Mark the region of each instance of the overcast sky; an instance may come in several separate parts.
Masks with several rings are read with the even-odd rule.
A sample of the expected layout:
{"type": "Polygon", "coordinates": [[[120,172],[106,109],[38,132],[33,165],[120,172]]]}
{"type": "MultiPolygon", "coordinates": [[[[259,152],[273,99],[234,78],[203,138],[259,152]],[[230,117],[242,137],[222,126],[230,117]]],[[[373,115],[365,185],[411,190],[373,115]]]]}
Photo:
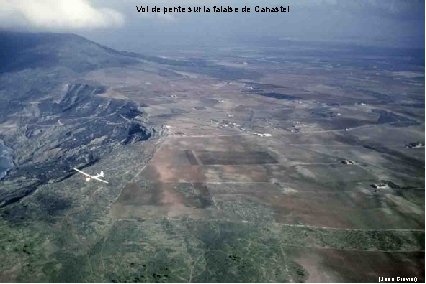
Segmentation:
{"type": "Polygon", "coordinates": [[[214,45],[223,45],[238,38],[256,38],[260,36],[272,36],[282,38],[291,38],[303,40],[335,40],[389,46],[424,47],[424,0],[266,0],[95,0],[0,0],[0,28],[17,30],[74,32],[109,46],[123,50],[142,51],[153,51],[191,46],[214,45]],[[136,12],[136,5],[161,6],[199,6],[228,5],[240,7],[246,5],[250,7],[260,6],[290,5],[292,12],[284,14],[261,14],[257,13],[243,14],[141,14],[136,12]]]}

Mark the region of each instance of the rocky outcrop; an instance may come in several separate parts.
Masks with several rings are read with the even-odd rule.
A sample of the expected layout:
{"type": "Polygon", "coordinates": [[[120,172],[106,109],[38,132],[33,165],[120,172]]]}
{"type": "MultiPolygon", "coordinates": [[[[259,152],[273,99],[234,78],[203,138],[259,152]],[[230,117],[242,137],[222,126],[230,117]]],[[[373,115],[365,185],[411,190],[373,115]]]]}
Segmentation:
{"type": "Polygon", "coordinates": [[[6,137],[5,141],[13,151],[15,165],[4,179],[9,182],[15,183],[21,189],[12,191],[4,190],[0,191],[0,207],[16,201],[34,191],[39,185],[63,180],[73,174],[72,167],[86,167],[96,162],[117,147],[128,144],[141,142],[150,138],[153,134],[153,130],[143,125],[142,112],[138,110],[138,105],[130,101],[104,98],[96,95],[105,91],[104,87],[83,83],[69,84],[60,99],[56,102],[49,99],[45,99],[37,104],[37,115],[21,118],[19,129],[13,137],[6,137]]]}

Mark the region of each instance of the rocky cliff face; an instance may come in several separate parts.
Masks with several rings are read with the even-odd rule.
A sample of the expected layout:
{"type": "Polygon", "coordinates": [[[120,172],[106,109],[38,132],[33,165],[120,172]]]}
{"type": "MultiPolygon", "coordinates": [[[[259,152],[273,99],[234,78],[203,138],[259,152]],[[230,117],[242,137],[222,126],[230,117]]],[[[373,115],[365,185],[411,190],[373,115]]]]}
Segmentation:
{"type": "Polygon", "coordinates": [[[47,183],[53,183],[64,179],[73,174],[72,167],[85,167],[91,165],[118,147],[128,144],[140,142],[150,138],[154,134],[153,129],[148,128],[138,105],[130,101],[100,97],[106,88],[94,82],[86,82],[81,79],[85,73],[95,69],[129,65],[139,60],[127,55],[104,47],[73,34],[33,34],[0,32],[0,66],[0,138],[4,143],[13,159],[13,167],[7,169],[7,175],[1,168],[0,191],[0,207],[13,203],[31,193],[41,185],[47,183]]]}
{"type": "Polygon", "coordinates": [[[147,129],[142,123],[142,112],[138,110],[138,106],[132,102],[122,100],[102,98],[96,95],[104,91],[103,87],[77,83],[68,85],[61,99],[57,103],[48,98],[32,104],[24,110],[20,120],[18,130],[12,135],[5,137],[5,143],[13,149],[15,167],[11,169],[4,180],[15,184],[15,190],[4,190],[0,192],[0,202],[3,206],[28,194],[40,184],[62,180],[73,174],[72,167],[84,167],[92,164],[115,148],[123,144],[136,143],[150,138],[153,133],[153,129],[147,129]]]}

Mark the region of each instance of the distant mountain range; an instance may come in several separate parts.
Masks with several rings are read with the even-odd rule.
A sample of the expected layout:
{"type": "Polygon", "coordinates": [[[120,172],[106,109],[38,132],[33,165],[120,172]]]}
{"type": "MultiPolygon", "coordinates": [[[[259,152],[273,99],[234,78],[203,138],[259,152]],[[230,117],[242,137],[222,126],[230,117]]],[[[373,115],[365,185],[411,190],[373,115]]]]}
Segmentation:
{"type": "Polygon", "coordinates": [[[117,66],[134,63],[134,58],[129,57],[125,54],[103,46],[75,34],[61,33],[29,33],[7,32],[0,32],[0,63],[0,72],[18,71],[28,68],[34,68],[60,66],[65,67],[77,72],[92,70],[101,67],[108,67],[117,66]]]}

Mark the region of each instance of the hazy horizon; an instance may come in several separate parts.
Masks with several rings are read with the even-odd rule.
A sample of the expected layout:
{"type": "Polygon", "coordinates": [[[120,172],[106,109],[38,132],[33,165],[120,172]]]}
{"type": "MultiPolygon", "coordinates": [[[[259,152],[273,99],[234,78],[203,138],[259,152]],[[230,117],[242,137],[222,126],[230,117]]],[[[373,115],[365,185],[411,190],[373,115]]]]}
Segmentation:
{"type": "Polygon", "coordinates": [[[257,40],[263,38],[288,39],[307,41],[344,42],[365,45],[392,47],[424,48],[424,1],[407,1],[397,0],[393,1],[375,0],[358,2],[348,1],[269,1],[267,6],[290,5],[291,13],[212,14],[176,13],[164,15],[138,13],[135,5],[162,6],[217,5],[246,6],[265,5],[252,0],[248,1],[176,1],[172,2],[163,0],[143,2],[133,0],[115,1],[83,0],[73,1],[73,5],[60,1],[47,5],[50,1],[33,1],[31,5],[25,6],[16,1],[3,1],[0,10],[0,28],[8,30],[49,32],[72,32],[116,49],[139,52],[159,52],[185,48],[200,49],[210,46],[214,48],[226,47],[239,42],[257,40]]]}

